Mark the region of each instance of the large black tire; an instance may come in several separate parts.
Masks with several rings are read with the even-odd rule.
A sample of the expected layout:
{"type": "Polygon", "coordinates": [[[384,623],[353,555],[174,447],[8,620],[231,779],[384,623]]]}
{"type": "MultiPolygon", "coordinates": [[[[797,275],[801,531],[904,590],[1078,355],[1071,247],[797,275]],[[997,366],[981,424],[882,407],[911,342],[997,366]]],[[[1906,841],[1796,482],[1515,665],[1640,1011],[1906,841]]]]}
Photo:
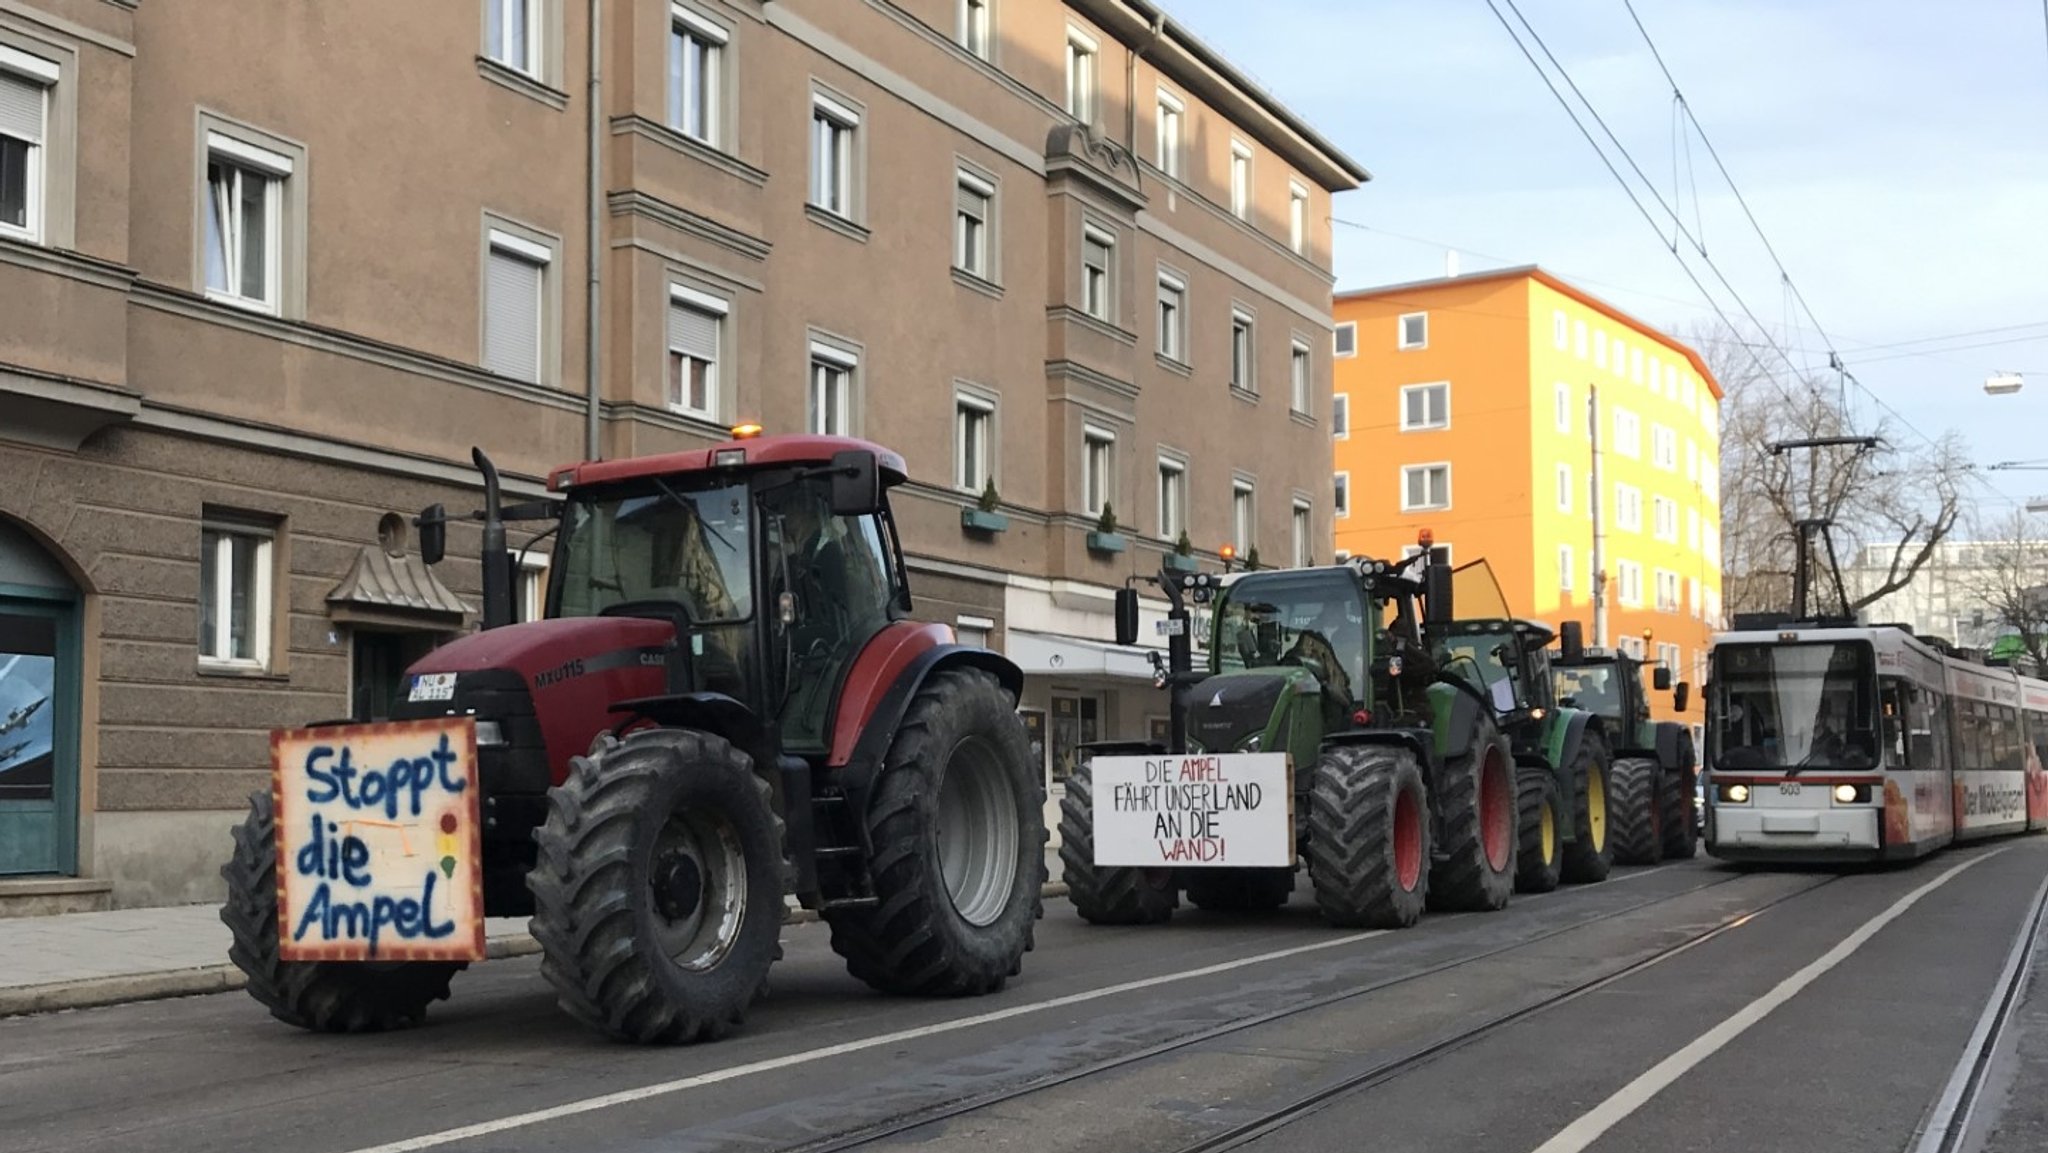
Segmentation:
{"type": "Polygon", "coordinates": [[[228,895],[219,915],[232,933],[229,957],[247,978],[246,989],[280,1021],[310,1030],[339,1033],[375,1032],[419,1025],[430,1003],[448,998],[452,976],[466,965],[452,962],[288,962],[281,960],[277,899],[277,848],[273,796],[267,791],[251,795],[249,816],[233,830],[234,853],[221,871],[228,895]]]}
{"type": "Polygon", "coordinates": [[[1514,767],[1510,745],[1490,717],[1481,716],[1473,732],[1471,750],[1447,759],[1441,785],[1433,799],[1440,816],[1444,842],[1432,862],[1427,892],[1429,909],[1452,911],[1492,911],[1505,907],[1513,891],[1516,873],[1517,831],[1514,767]]]}
{"type": "Polygon", "coordinates": [[[1168,922],[1179,902],[1174,870],[1124,867],[1100,867],[1094,864],[1092,768],[1085,760],[1066,779],[1059,826],[1061,840],[1060,857],[1069,898],[1079,916],[1090,923],[1109,925],[1151,924],[1168,922]]]}
{"type": "Polygon", "coordinates": [[[1663,857],[1667,860],[1681,861],[1693,859],[1696,855],[1700,829],[1695,790],[1697,782],[1697,766],[1689,735],[1681,741],[1677,771],[1664,773],[1663,857]]]}
{"type": "Polygon", "coordinates": [[[1548,893],[1558,887],[1562,875],[1562,853],[1563,805],[1555,774],[1547,766],[1523,765],[1517,768],[1517,809],[1519,824],[1516,884],[1517,891],[1525,893],[1548,893]]]}
{"type": "Polygon", "coordinates": [[[1293,869],[1239,867],[1235,868],[1187,868],[1183,873],[1185,891],[1190,902],[1206,911],[1229,912],[1266,912],[1286,905],[1295,887],[1295,875],[1293,869]]]}
{"type": "Polygon", "coordinates": [[[1657,864],[1661,857],[1663,824],[1662,815],[1664,799],[1660,785],[1661,767],[1655,760],[1642,758],[1622,758],[1613,762],[1610,777],[1609,810],[1614,863],[1629,865],[1657,864]]]}
{"type": "Polygon", "coordinates": [[[547,818],[535,835],[539,860],[526,879],[536,907],[529,926],[542,951],[541,971],[565,1013],[624,1042],[676,1044],[715,1040],[739,1027],[777,954],[784,909],[784,831],[767,782],[754,772],[751,760],[721,737],[693,730],[649,729],[597,743],[589,756],[573,758],[568,778],[550,792],[547,818]]]}
{"type": "Polygon", "coordinates": [[[951,668],[932,673],[916,694],[889,748],[865,817],[875,856],[870,863],[877,908],[826,910],[832,945],[855,977],[884,992],[932,996],[978,995],[995,991],[1020,970],[1023,954],[1032,948],[1046,875],[1043,783],[1013,701],[992,674],[977,669],[951,668]]]}
{"type": "Polygon", "coordinates": [[[1611,871],[1613,847],[1609,833],[1608,779],[1611,767],[1606,742],[1598,733],[1587,732],[1572,765],[1573,795],[1571,799],[1573,839],[1565,845],[1562,877],[1568,883],[1592,883],[1605,880],[1611,871]]]}
{"type": "Polygon", "coordinates": [[[1391,746],[1355,745],[1326,748],[1315,766],[1310,799],[1308,858],[1310,875],[1320,913],[1334,926],[1365,928],[1404,928],[1417,923],[1426,906],[1430,852],[1429,801],[1421,765],[1411,750],[1391,746]]]}

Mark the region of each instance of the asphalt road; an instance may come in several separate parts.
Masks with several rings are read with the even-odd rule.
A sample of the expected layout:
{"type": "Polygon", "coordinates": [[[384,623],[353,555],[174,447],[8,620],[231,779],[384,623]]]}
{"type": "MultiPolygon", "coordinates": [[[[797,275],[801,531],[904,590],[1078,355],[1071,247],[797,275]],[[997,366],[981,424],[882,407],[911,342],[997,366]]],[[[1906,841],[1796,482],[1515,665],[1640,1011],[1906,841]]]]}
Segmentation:
{"type": "MultiPolygon", "coordinates": [[[[1259,1150],[1756,1151],[1907,1149],[1959,1064],[2048,874],[2048,837],[1953,851],[1906,869],[1743,873],[1699,858],[1517,901],[1496,915],[1433,916],[1407,932],[1363,935],[1322,926],[1304,892],[1281,914],[1249,919],[1185,911],[1168,927],[1091,928],[1055,899],[1022,976],[995,997],[940,1002],[879,997],[848,977],[816,926],[790,926],[771,992],[738,1036],[707,1046],[647,1050],[605,1042],[558,1013],[531,960],[492,962],[463,974],[425,1028],[385,1037],[325,1038],[283,1027],[240,992],[0,1022],[0,1151],[289,1149],[294,1153],[408,1149],[632,1151],[836,1149],[1178,1151],[1199,1143],[1259,1150]]],[[[1972,1147],[2018,1151],[2048,1148],[2048,955],[2038,951],[2020,971],[2038,976],[1997,1035],[1970,1121],[1972,1147]]]]}

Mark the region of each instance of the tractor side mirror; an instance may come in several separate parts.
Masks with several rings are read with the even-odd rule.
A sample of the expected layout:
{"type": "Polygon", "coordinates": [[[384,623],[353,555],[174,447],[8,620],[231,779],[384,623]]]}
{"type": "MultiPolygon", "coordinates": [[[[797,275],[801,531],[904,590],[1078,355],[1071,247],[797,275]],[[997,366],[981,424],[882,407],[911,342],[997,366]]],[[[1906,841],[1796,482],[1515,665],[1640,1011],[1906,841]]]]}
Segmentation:
{"type": "Polygon", "coordinates": [[[419,543],[421,558],[424,564],[431,566],[437,564],[445,557],[446,541],[446,511],[443,505],[438,503],[425,507],[413,522],[419,533],[419,543]]]}
{"type": "Polygon", "coordinates": [[[1126,587],[1117,589],[1115,595],[1115,614],[1116,644],[1121,647],[1128,647],[1137,644],[1139,633],[1139,619],[1140,600],[1136,589],[1126,587]]]}
{"type": "Polygon", "coordinates": [[[1671,670],[1667,666],[1659,665],[1653,670],[1653,688],[1659,692],[1671,690],[1673,683],[1671,670]]]}
{"type": "Polygon", "coordinates": [[[882,489],[878,464],[874,452],[862,450],[849,450],[835,454],[832,459],[830,496],[833,515],[845,517],[858,517],[878,513],[882,506],[882,489]]]}
{"type": "Polygon", "coordinates": [[[1584,654],[1583,622],[1572,620],[1561,623],[1559,634],[1560,651],[1564,662],[1571,663],[1579,661],[1584,654]]]}
{"type": "Polygon", "coordinates": [[[1455,619],[1452,588],[1453,584],[1453,573],[1447,565],[1431,564],[1425,568],[1425,589],[1424,624],[1433,628],[1448,625],[1455,619]]]}
{"type": "Polygon", "coordinates": [[[1686,712],[1689,703],[1691,686],[1689,682],[1680,681],[1676,684],[1673,696],[1673,706],[1675,712],[1682,713],[1686,712]]]}

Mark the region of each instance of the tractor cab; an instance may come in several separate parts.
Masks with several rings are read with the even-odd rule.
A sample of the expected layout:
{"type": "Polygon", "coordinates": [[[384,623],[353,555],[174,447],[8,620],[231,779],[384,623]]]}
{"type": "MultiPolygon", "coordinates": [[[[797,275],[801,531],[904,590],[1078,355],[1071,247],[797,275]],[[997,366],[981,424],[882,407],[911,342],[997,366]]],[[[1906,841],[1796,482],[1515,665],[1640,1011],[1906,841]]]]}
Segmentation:
{"type": "Polygon", "coordinates": [[[1446,630],[1441,642],[1441,658],[1447,671],[1459,676],[1491,700],[1495,713],[1504,718],[1523,716],[1539,719],[1554,706],[1548,656],[1545,649],[1554,634],[1547,625],[1533,620],[1505,619],[1459,620],[1446,630]]]}
{"type": "MultiPolygon", "coordinates": [[[[1624,742],[1648,747],[1656,742],[1649,732],[1652,721],[1649,701],[1643,687],[1642,664],[1624,650],[1584,646],[1580,623],[1567,621],[1559,635],[1560,650],[1550,661],[1557,703],[1598,715],[1610,732],[1623,735],[1624,742]]],[[[1655,692],[1672,692],[1674,710],[1685,712],[1691,687],[1683,681],[1674,685],[1671,670],[1660,665],[1652,669],[1652,686],[1655,692]]]]}

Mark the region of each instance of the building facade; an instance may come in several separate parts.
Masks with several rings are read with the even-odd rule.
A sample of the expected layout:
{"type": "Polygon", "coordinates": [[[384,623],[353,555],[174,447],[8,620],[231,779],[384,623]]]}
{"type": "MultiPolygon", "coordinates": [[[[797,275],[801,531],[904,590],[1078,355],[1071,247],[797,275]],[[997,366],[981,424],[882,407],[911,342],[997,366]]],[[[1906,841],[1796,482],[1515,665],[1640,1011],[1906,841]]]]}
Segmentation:
{"type": "MultiPolygon", "coordinates": [[[[1013,654],[1030,672],[1025,709],[1053,774],[1079,739],[1143,733],[1159,710],[1147,667],[1110,649],[1112,588],[1157,566],[1185,532],[1198,558],[1228,541],[1305,554],[1329,538],[1330,198],[1366,173],[1145,0],[539,0],[243,6],[233,37],[165,0],[8,0],[0,5],[0,476],[0,719],[27,709],[0,756],[0,907],[22,909],[210,900],[233,823],[265,776],[268,729],[342,715],[375,715],[407,662],[477,622],[477,526],[454,525],[446,564],[421,566],[406,522],[425,503],[476,507],[472,445],[488,451],[520,500],[557,464],[704,445],[738,422],[863,435],[904,452],[913,477],[896,495],[920,614],[1013,654]]],[[[523,558],[529,612],[546,580],[544,548],[523,558]]]]}
{"type": "MultiPolygon", "coordinates": [[[[1488,561],[1516,615],[1584,621],[1590,643],[1607,643],[1671,667],[1678,678],[1702,683],[1707,642],[1720,617],[1718,384],[1695,352],[1661,332],[1536,267],[1519,267],[1338,294],[1335,299],[1336,547],[1342,553],[1390,558],[1411,553],[1423,528],[1459,563],[1488,561]],[[1593,590],[1606,577],[1606,640],[1598,639],[1593,590]],[[1595,558],[1596,513],[1603,538],[1598,565],[1595,558]]],[[[1654,705],[1660,718],[1671,718],[1667,696],[1654,705]]]]}
{"type": "MultiPolygon", "coordinates": [[[[1862,619],[1873,624],[1905,624],[1915,635],[1937,637],[1957,647],[1992,653],[2017,645],[2024,651],[2019,625],[2038,633],[2040,621],[2048,620],[2048,588],[2039,583],[2048,575],[2048,540],[1946,540],[1939,543],[1903,587],[1884,595],[1861,610],[1862,619]]],[[[1889,582],[1900,543],[1895,541],[1869,544],[1847,559],[1841,574],[1845,590],[1852,599],[1864,597],[1889,582]]],[[[1919,549],[1916,544],[1907,546],[1907,557],[1919,549]]]]}

